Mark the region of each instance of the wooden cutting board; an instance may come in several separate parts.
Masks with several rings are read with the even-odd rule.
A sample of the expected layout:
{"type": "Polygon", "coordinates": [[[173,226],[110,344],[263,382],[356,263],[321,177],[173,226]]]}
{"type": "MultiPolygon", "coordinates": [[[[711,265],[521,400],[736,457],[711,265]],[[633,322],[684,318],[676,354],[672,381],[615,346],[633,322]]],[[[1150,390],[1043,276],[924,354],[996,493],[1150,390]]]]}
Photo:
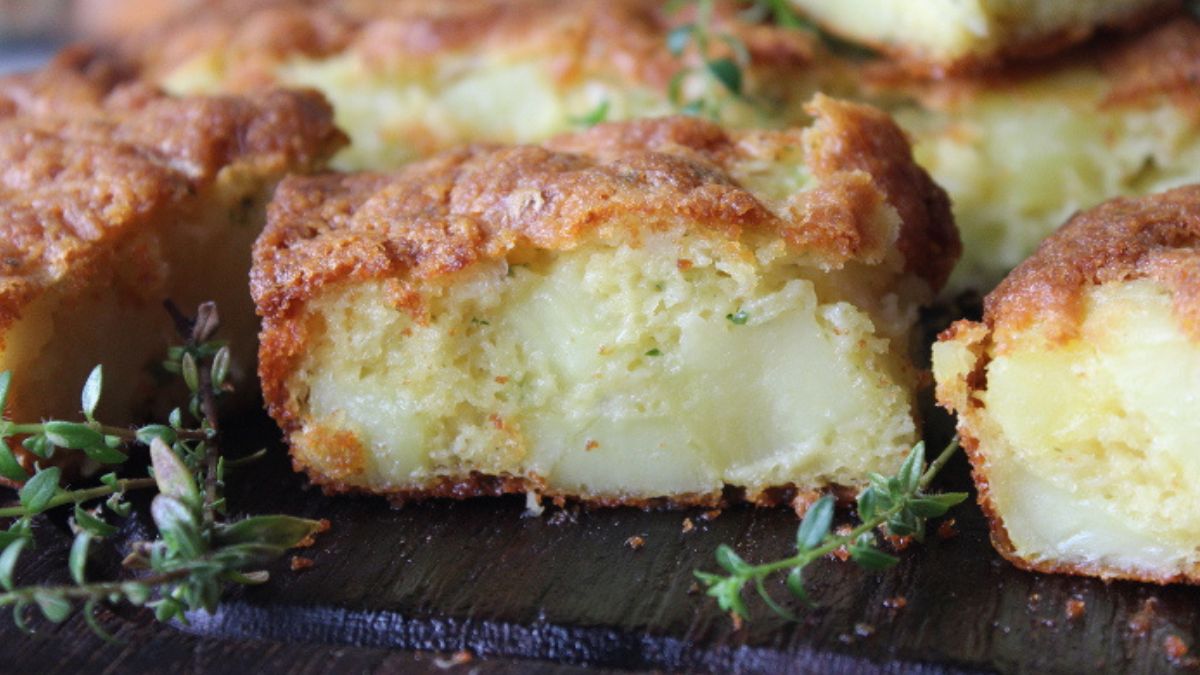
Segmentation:
{"type": "MultiPolygon", "coordinates": [[[[243,663],[263,671],[344,672],[348,653],[375,667],[433,668],[432,656],[413,652],[471,653],[470,667],[496,672],[554,665],[647,670],[741,672],[855,671],[920,672],[1168,672],[1190,665],[1190,659],[1169,659],[1164,642],[1173,635],[1192,647],[1200,636],[1200,590],[1032,574],[1013,569],[991,550],[981,512],[973,504],[955,509],[957,536],[945,540],[932,533],[927,544],[904,551],[901,564],[886,573],[868,573],[848,563],[824,559],[812,569],[809,586],[820,607],[802,612],[800,623],[786,622],[752,599],[754,618],[739,630],[693,585],[693,569],[715,570],[711,554],[719,543],[731,543],[747,560],[758,561],[788,553],[797,520],[787,509],[733,508],[706,522],[699,511],[549,509],[539,518],[523,517],[523,498],[440,501],[394,509],[381,499],[325,497],[292,472],[268,419],[255,417],[235,427],[240,445],[273,444],[270,457],[245,474],[231,479],[230,503],[243,512],[285,512],[330,520],[333,528],[300,554],[313,560],[313,567],[296,573],[281,563],[267,586],[233,592],[216,615],[194,614],[190,626],[161,627],[137,612],[105,620],[143,648],[111,647],[93,639],[77,619],[40,639],[20,637],[7,625],[1,633],[10,658],[0,669],[44,670],[49,657],[67,670],[115,658],[126,669],[158,670],[174,658],[185,669],[225,671],[243,663]],[[203,661],[193,654],[199,643],[222,658],[203,661]],[[1068,619],[1068,602],[1083,602],[1082,615],[1068,619]],[[637,550],[625,543],[634,535],[645,541],[637,550]],[[684,518],[692,518],[695,528],[685,533],[684,518]]],[[[40,528],[38,558],[26,560],[26,580],[65,578],[66,525],[49,523],[40,528]]],[[[963,490],[970,484],[962,457],[949,466],[939,487],[963,490]]],[[[135,520],[126,526],[126,537],[147,536],[148,523],[135,520]]],[[[773,585],[779,598],[787,597],[781,584],[773,585]]]]}

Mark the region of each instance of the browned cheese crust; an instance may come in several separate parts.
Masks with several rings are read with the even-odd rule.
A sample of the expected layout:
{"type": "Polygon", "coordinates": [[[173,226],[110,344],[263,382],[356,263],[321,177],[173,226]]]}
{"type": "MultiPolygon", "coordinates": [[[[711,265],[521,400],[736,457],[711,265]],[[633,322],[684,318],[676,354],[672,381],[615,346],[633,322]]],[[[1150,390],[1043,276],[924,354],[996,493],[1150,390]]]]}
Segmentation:
{"type": "Polygon", "coordinates": [[[986,369],[992,357],[1014,347],[1016,334],[1036,323],[1040,334],[1063,342],[1078,334],[1086,289],[1100,284],[1150,278],[1171,289],[1176,312],[1185,330],[1200,341],[1200,186],[1186,186],[1156,195],[1114,199],[1073,217],[985,298],[984,322],[958,321],[939,336],[941,342],[960,340],[970,345],[976,360],[962,390],[957,382],[938,383],[938,404],[958,414],[958,437],[969,457],[980,505],[990,523],[991,539],[996,550],[1014,565],[1030,571],[1128,579],[1155,583],[1200,582],[1200,570],[1172,575],[1113,570],[1099,565],[1027,560],[1017,555],[990,495],[988,459],[976,434],[980,403],[973,393],[987,389],[986,369]]]}
{"type": "Polygon", "coordinates": [[[1152,277],[1172,291],[1176,311],[1185,329],[1200,341],[1200,186],[1187,186],[1156,195],[1133,198],[1116,198],[1075,216],[1042,243],[1031,257],[1016,268],[985,300],[985,318],[998,354],[1009,348],[1009,337],[1036,322],[1053,338],[1066,341],[1078,334],[1084,292],[1088,287],[1110,282],[1152,277]]]}
{"type": "MultiPolygon", "coordinates": [[[[228,69],[223,88],[234,91],[251,90],[274,81],[273,71],[292,57],[320,58],[342,53],[356,53],[370,70],[431,68],[441,58],[454,53],[499,51],[509,53],[555,54],[560,75],[564,80],[591,71],[615,72],[625,80],[663,88],[680,68],[680,60],[668,51],[665,37],[670,28],[690,21],[691,7],[670,13],[661,0],[460,0],[449,4],[423,0],[292,0],[227,0],[209,3],[177,16],[123,42],[123,50],[143,65],[149,78],[160,79],[199,54],[219,53],[228,69]]],[[[757,66],[806,64],[813,56],[816,41],[805,32],[734,21],[740,6],[724,0],[717,3],[716,20],[720,30],[738,35],[757,66]]],[[[712,48],[723,51],[728,46],[721,42],[712,48]]]]}
{"type": "MultiPolygon", "coordinates": [[[[22,306],[53,284],[85,285],[115,247],[214,180],[221,169],[234,164],[271,172],[316,166],[345,142],[332,123],[332,111],[320,95],[310,91],[275,91],[252,96],[175,99],[127,78],[127,72],[108,59],[80,51],[68,51],[42,71],[0,79],[0,248],[0,336],[20,315],[22,306]]],[[[155,275],[155,258],[147,257],[144,265],[128,265],[127,288],[117,289],[137,296],[141,275],[155,275]]]]}
{"type": "MultiPolygon", "coordinates": [[[[287,392],[287,382],[307,343],[304,305],[329,285],[388,279],[397,305],[422,320],[420,287],[433,282],[451,283],[454,274],[478,262],[501,259],[516,260],[535,249],[562,251],[609,227],[636,238],[636,229],[702,228],[721,238],[775,237],[829,267],[839,267],[887,244],[874,241],[870,221],[882,199],[891,203],[903,220],[897,245],[904,254],[908,272],[940,289],[961,250],[945,193],[913,162],[906,138],[887,115],[871,108],[818,96],[809,107],[817,121],[809,131],[729,132],[697,118],[677,117],[603,125],[538,146],[473,146],[450,151],[391,174],[330,175],[287,179],[280,186],[268,214],[268,224],[255,249],[252,290],[263,325],[260,348],[260,376],[269,411],[287,434],[298,432],[301,423],[287,392]],[[792,197],[786,221],[731,177],[731,168],[751,158],[768,159],[802,146],[819,187],[792,197]]],[[[492,494],[495,483],[469,482],[432,489],[438,494],[492,494]]],[[[313,480],[333,491],[351,489],[332,476],[312,475],[313,480]]],[[[329,444],[329,452],[353,456],[362,449],[329,444]]],[[[498,484],[517,488],[511,479],[498,484]]]]}

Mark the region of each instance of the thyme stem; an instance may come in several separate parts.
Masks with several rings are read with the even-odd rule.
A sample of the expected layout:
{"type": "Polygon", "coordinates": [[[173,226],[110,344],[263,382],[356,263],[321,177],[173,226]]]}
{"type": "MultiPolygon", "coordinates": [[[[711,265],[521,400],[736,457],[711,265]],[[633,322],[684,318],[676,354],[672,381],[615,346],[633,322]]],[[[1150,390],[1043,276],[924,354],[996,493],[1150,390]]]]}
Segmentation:
{"type": "Polygon", "coordinates": [[[132,585],[148,587],[160,586],[188,577],[192,572],[192,568],[183,568],[172,571],[125,581],[99,582],[77,585],[43,586],[32,586],[19,588],[0,594],[0,606],[34,602],[38,596],[53,596],[66,599],[84,599],[95,598],[102,599],[114,594],[125,595],[132,585]]]}
{"type": "MultiPolygon", "coordinates": [[[[126,442],[133,442],[138,440],[136,429],[95,423],[82,422],[90,428],[107,436],[115,436],[126,442]]],[[[6,427],[9,434],[16,436],[30,436],[45,433],[45,423],[23,423],[21,424],[12,424],[6,427]]],[[[179,429],[175,431],[177,437],[183,440],[204,440],[209,438],[209,434],[202,430],[179,429]]]]}
{"type": "MultiPolygon", "coordinates": [[[[114,493],[155,487],[156,483],[153,478],[133,478],[117,480],[113,486],[104,485],[86,489],[62,492],[51,498],[44,509],[49,509],[66,504],[79,503],[110,495],[114,493]]],[[[28,509],[23,506],[0,507],[0,518],[7,517],[20,517],[30,515],[28,509]]]]}

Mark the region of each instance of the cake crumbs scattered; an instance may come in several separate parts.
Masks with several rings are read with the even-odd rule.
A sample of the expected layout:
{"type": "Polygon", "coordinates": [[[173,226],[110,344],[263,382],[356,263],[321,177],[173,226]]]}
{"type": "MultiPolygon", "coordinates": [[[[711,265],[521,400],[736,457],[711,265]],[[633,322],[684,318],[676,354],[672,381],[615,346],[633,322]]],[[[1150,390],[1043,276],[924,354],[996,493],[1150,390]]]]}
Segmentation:
{"type": "Polygon", "coordinates": [[[1074,621],[1084,616],[1086,612],[1086,602],[1078,598],[1069,598],[1066,604],[1065,612],[1068,620],[1074,621]]]}
{"type": "Polygon", "coordinates": [[[1193,656],[1189,656],[1189,647],[1183,639],[1175,634],[1170,634],[1164,639],[1163,646],[1163,650],[1172,664],[1178,667],[1193,669],[1200,665],[1200,660],[1193,656]]]}
{"type": "Polygon", "coordinates": [[[588,439],[585,445],[585,450],[590,451],[600,447],[600,443],[593,439],[588,439]]]}
{"type": "Polygon", "coordinates": [[[711,521],[715,519],[721,515],[723,509],[714,509],[704,512],[699,518],[700,520],[707,521],[711,521]]]}
{"type": "Polygon", "coordinates": [[[444,670],[469,663],[474,660],[474,656],[469,650],[461,650],[446,658],[439,657],[434,660],[434,665],[438,668],[444,670]]]}
{"type": "Polygon", "coordinates": [[[869,637],[874,634],[876,629],[873,625],[861,622],[855,624],[854,631],[857,636],[863,638],[869,637]]]}
{"type": "Polygon", "coordinates": [[[1150,630],[1157,613],[1159,602],[1156,597],[1150,597],[1144,600],[1140,608],[1129,620],[1127,626],[1131,634],[1136,637],[1144,637],[1150,630]]]}
{"type": "Polygon", "coordinates": [[[1034,592],[1029,594],[1027,598],[1027,606],[1029,610],[1036,610],[1039,606],[1042,599],[1040,593],[1034,592]]]}
{"type": "Polygon", "coordinates": [[[959,532],[956,526],[956,518],[947,518],[940,523],[937,529],[937,535],[942,540],[946,540],[951,539],[957,536],[959,532]]]}
{"type": "Polygon", "coordinates": [[[625,545],[633,550],[640,550],[645,544],[645,538],[639,535],[633,535],[626,539],[624,543],[625,545]]]}
{"type": "Polygon", "coordinates": [[[310,558],[299,556],[292,556],[290,560],[290,569],[295,572],[303,571],[310,568],[314,565],[314,561],[310,558]]]}
{"type": "Polygon", "coordinates": [[[525,510],[521,516],[525,518],[539,518],[544,514],[545,508],[542,504],[542,498],[540,494],[532,491],[526,492],[525,510]]]}
{"type": "Polygon", "coordinates": [[[897,610],[905,608],[907,604],[907,599],[903,596],[893,596],[895,597],[888,598],[883,601],[883,605],[885,608],[897,610]]]}
{"type": "Polygon", "coordinates": [[[731,612],[730,615],[732,625],[732,629],[734,632],[738,632],[742,629],[743,625],[743,621],[740,615],[736,614],[738,613],[731,612]]]}
{"type": "Polygon", "coordinates": [[[699,583],[694,580],[690,585],[687,590],[687,594],[693,595],[701,591],[702,589],[699,583]]]}
{"type": "Polygon", "coordinates": [[[331,527],[331,522],[327,519],[320,519],[317,526],[312,533],[311,533],[295,545],[295,548],[307,548],[313,546],[315,543],[315,536],[328,531],[331,527]]]}
{"type": "Polygon", "coordinates": [[[686,534],[692,532],[695,528],[694,523],[691,518],[684,518],[682,525],[682,533],[686,534]]]}
{"type": "MultiPolygon", "coordinates": [[[[842,562],[846,562],[851,558],[848,550],[844,545],[833,551],[829,554],[842,562]]],[[[839,525],[835,530],[835,533],[840,537],[845,537],[852,531],[853,527],[847,524],[839,525]]]]}
{"type": "Polygon", "coordinates": [[[889,534],[884,539],[891,545],[895,552],[901,552],[907,549],[913,542],[913,537],[908,535],[902,536],[889,534]]]}

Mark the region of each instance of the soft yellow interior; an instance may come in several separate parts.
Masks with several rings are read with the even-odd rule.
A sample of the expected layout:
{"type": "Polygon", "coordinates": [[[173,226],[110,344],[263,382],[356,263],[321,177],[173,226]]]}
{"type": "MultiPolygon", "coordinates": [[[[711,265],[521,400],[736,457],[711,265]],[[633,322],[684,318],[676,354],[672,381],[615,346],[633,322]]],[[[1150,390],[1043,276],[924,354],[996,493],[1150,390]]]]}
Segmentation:
{"type": "Polygon", "coordinates": [[[349,430],[368,451],[365,469],[345,482],[380,491],[416,487],[436,476],[465,477],[470,471],[540,477],[550,490],[586,496],[644,497],[718,493],[725,484],[745,487],[751,496],[770,486],[860,485],[869,471],[891,472],[914,440],[911,377],[906,350],[880,334],[906,331],[912,323],[911,298],[876,296],[880,304],[865,309],[844,300],[857,290],[841,287],[871,273],[826,276],[772,245],[759,249],[675,233],[646,236],[639,245],[610,241],[593,243],[519,266],[500,263],[476,266],[430,301],[431,320],[424,326],[393,307],[383,283],[370,283],[329,290],[308,307],[316,325],[303,361],[287,385],[301,411],[303,430],[292,438],[296,458],[318,472],[337,474],[325,449],[305,440],[349,430]],[[904,304],[903,317],[876,308],[904,304]],[[728,318],[740,312],[747,318],[741,326],[728,318]]]}
{"type": "Polygon", "coordinates": [[[257,326],[248,287],[251,246],[262,225],[267,190],[240,169],[229,168],[200,200],[204,209],[185,209],[167,215],[119,244],[83,284],[83,276],[52,287],[23,308],[16,323],[0,339],[0,370],[14,373],[8,411],[14,420],[29,421],[50,418],[78,419],[80,412],[79,392],[88,374],[96,364],[104,365],[104,388],[98,415],[106,423],[121,424],[144,419],[152,411],[164,412],[185,400],[166,401],[161,395],[162,371],[156,365],[165,358],[167,347],[181,342],[162,303],[169,297],[190,315],[201,301],[217,301],[223,325],[218,337],[230,341],[234,364],[231,378],[249,399],[258,388],[246,377],[254,372],[257,326]]]}
{"type": "MultiPolygon", "coordinates": [[[[494,52],[478,55],[445,55],[436,63],[397,64],[389,70],[366,64],[358,54],[349,53],[318,59],[295,57],[282,64],[274,75],[282,85],[314,87],[334,102],[337,124],[351,136],[352,143],[334,158],[333,167],[343,170],[390,168],[456,144],[483,141],[507,143],[534,142],[562,133],[587,127],[589,117],[604,106],[603,122],[666,115],[676,111],[663,90],[623,79],[615,72],[565,76],[554,56],[494,52]]],[[[811,85],[788,91],[789,101],[745,101],[729,95],[709,77],[694,72],[682,82],[683,101],[702,97],[718,106],[716,117],[734,127],[779,126],[785,119],[797,119],[801,113],[780,114],[780,104],[797,106],[811,85]]],[[[163,86],[174,93],[214,93],[223,90],[226,64],[221,54],[201,54],[170,74],[163,86]]],[[[747,85],[764,92],[779,89],[778,83],[756,81],[756,74],[746,73],[747,85]]]]}
{"type": "Polygon", "coordinates": [[[1077,66],[1015,86],[979,92],[939,108],[898,107],[893,111],[899,123],[913,135],[915,158],[952,197],[955,215],[964,242],[964,254],[949,284],[952,291],[970,287],[988,290],[1074,213],[1115,196],[1147,194],[1200,180],[1200,128],[1187,112],[1165,101],[1147,101],[1144,107],[1105,107],[1100,104],[1109,87],[1098,71],[1077,66]]]}
{"type": "Polygon", "coordinates": [[[907,53],[933,62],[948,64],[970,56],[984,56],[1070,28],[1100,24],[1164,2],[1160,0],[839,0],[792,0],[793,4],[837,34],[872,44],[894,46],[907,53]]]}
{"type": "Polygon", "coordinates": [[[1125,569],[1163,569],[1200,561],[1200,427],[1200,389],[1200,343],[1182,332],[1167,291],[1152,280],[1102,285],[1089,293],[1080,338],[1054,349],[1044,350],[1032,339],[1029,347],[995,357],[987,368],[987,389],[978,395],[1001,438],[985,444],[992,496],[1013,544],[1021,555],[1054,560],[1095,561],[1125,569]]]}

